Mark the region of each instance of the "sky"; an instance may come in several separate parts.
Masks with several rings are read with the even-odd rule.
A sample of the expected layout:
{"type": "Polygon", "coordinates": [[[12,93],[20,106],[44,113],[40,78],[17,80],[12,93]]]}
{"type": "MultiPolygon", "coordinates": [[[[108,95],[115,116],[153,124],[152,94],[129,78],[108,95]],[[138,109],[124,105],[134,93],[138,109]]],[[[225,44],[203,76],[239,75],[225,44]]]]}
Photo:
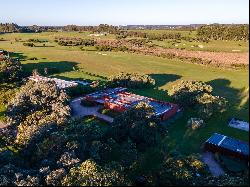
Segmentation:
{"type": "Polygon", "coordinates": [[[16,23],[19,25],[64,25],[72,24],[81,25],[97,25],[104,23],[115,25],[131,25],[135,24],[140,25],[144,25],[148,24],[153,25],[190,24],[233,23],[249,23],[249,0],[0,0],[0,23],[11,22],[16,23]]]}

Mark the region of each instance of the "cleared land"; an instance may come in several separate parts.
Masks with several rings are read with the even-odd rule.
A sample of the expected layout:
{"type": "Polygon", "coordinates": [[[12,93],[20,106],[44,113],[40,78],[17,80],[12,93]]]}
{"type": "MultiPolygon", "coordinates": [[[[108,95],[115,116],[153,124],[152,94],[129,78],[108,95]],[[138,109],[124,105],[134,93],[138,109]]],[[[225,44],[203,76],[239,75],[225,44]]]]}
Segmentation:
{"type": "MultiPolygon", "coordinates": [[[[62,33],[57,33],[21,34],[9,34],[1,35],[0,38],[6,39],[6,41],[0,41],[0,49],[2,48],[9,51],[16,52],[15,56],[19,57],[24,65],[24,70],[29,73],[34,69],[38,69],[42,70],[45,67],[58,67],[59,73],[53,75],[63,78],[84,78],[94,80],[101,80],[105,81],[105,77],[121,72],[136,72],[150,74],[156,81],[156,88],[139,90],[131,90],[136,93],[162,100],[171,101],[171,99],[167,94],[167,90],[170,89],[174,82],[183,79],[189,79],[205,81],[213,86],[216,94],[225,97],[229,100],[230,106],[227,112],[222,115],[213,117],[207,122],[205,127],[197,131],[191,131],[185,126],[189,117],[194,117],[192,111],[185,111],[182,117],[173,123],[169,125],[169,133],[170,137],[166,139],[163,143],[183,153],[189,154],[195,152],[200,152],[200,148],[203,142],[214,132],[222,133],[229,136],[243,140],[248,141],[248,133],[240,130],[228,127],[227,120],[233,117],[241,118],[249,122],[249,95],[248,86],[249,82],[248,77],[249,73],[248,70],[228,70],[202,66],[188,63],[184,63],[176,59],[171,60],[164,58],[134,54],[119,52],[101,52],[108,55],[102,55],[94,51],[82,51],[77,47],[65,47],[59,46],[53,41],[55,36],[88,37],[86,33],[62,33]],[[50,42],[45,45],[51,47],[27,47],[23,46],[23,42],[15,42],[15,38],[20,38],[24,40],[32,38],[48,39],[50,42]],[[39,60],[26,60],[31,57],[37,57],[39,60]]],[[[3,116],[4,107],[0,105],[0,116],[3,116]]],[[[152,158],[153,151],[148,158],[152,158]]],[[[111,38],[114,36],[107,36],[111,38]]]]}

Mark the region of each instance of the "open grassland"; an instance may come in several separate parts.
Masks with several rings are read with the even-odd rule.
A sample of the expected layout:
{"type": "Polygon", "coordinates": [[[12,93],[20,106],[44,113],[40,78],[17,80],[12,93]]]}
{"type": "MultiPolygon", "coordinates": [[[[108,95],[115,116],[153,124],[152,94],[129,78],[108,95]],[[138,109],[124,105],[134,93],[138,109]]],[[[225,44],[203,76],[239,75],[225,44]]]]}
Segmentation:
{"type": "MultiPolygon", "coordinates": [[[[227,98],[230,105],[227,112],[222,115],[216,115],[207,122],[205,127],[197,131],[189,131],[186,126],[188,118],[194,117],[192,111],[184,111],[183,116],[173,123],[168,126],[170,137],[163,142],[173,148],[183,153],[187,153],[199,152],[202,144],[213,132],[217,132],[243,140],[248,141],[248,133],[243,131],[231,128],[227,126],[227,120],[232,117],[242,118],[249,121],[249,90],[248,86],[249,82],[248,77],[249,73],[248,70],[224,70],[212,67],[207,67],[193,64],[185,63],[175,59],[171,60],[164,58],[134,54],[119,52],[105,52],[99,53],[95,51],[82,51],[77,47],[69,47],[59,46],[53,41],[55,36],[63,35],[72,37],[89,37],[84,33],[57,33],[21,34],[12,34],[0,35],[7,41],[0,41],[0,49],[4,49],[15,53],[14,55],[22,60],[23,67],[25,72],[30,73],[34,69],[42,70],[45,67],[57,67],[59,71],[55,76],[66,78],[84,78],[92,80],[101,80],[105,81],[105,78],[120,72],[136,72],[150,74],[156,81],[156,87],[151,89],[132,90],[139,94],[167,101],[172,101],[167,92],[172,86],[174,82],[183,79],[189,79],[205,81],[213,86],[216,94],[227,98]],[[24,40],[31,38],[49,39],[48,47],[29,47],[23,46],[22,42],[14,42],[16,37],[20,38],[24,40]],[[39,60],[27,60],[31,57],[35,57],[39,60]]],[[[0,116],[2,116],[4,110],[3,106],[0,106],[0,116]]]]}
{"type": "MultiPolygon", "coordinates": [[[[193,41],[191,42],[183,40],[177,40],[168,39],[161,41],[153,40],[152,42],[160,47],[176,49],[182,49],[194,51],[199,51],[222,52],[244,53],[249,51],[248,44],[249,46],[249,42],[243,41],[228,41],[214,40],[207,42],[209,43],[203,42],[193,41]],[[199,45],[204,47],[199,47],[199,45]]],[[[93,36],[89,36],[90,32],[43,32],[41,33],[32,34],[28,33],[22,33],[8,34],[0,35],[0,37],[7,41],[15,41],[15,39],[21,39],[21,41],[25,41],[31,38],[40,39],[45,39],[52,43],[56,37],[73,37],[85,39],[87,38],[98,39],[116,39],[115,35],[111,34],[104,36],[99,36],[97,37],[93,36]]],[[[194,38],[196,37],[196,31],[188,31],[168,30],[135,30],[133,31],[149,33],[163,34],[163,33],[167,34],[172,33],[181,33],[182,36],[194,38]]],[[[126,39],[130,39],[129,37],[126,39]]]]}
{"type": "MultiPolygon", "coordinates": [[[[249,47],[249,42],[243,41],[232,41],[212,40],[208,42],[204,42],[180,40],[166,39],[162,41],[153,40],[153,43],[159,46],[166,48],[178,49],[182,49],[194,51],[200,51],[221,52],[225,52],[244,53],[249,51],[248,45],[249,47]]],[[[152,34],[170,34],[179,33],[184,37],[196,38],[198,32],[194,31],[188,31],[168,30],[131,30],[137,32],[142,32],[152,34]]]]}

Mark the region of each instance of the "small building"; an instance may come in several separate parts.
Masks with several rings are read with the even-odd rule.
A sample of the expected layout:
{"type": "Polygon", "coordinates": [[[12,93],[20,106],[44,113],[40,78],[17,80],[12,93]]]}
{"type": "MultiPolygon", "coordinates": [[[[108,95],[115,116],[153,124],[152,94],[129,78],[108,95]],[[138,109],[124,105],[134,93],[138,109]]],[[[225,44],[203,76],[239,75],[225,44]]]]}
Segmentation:
{"type": "Polygon", "coordinates": [[[54,81],[59,89],[66,89],[71,87],[75,87],[78,86],[79,83],[78,83],[74,81],[68,81],[56,78],[50,78],[38,75],[34,75],[30,77],[29,78],[29,79],[35,81],[35,82],[44,81],[54,81]]]}
{"type": "Polygon", "coordinates": [[[233,119],[230,119],[228,125],[231,127],[246,131],[249,131],[249,123],[246,121],[239,119],[235,118],[231,118],[233,119]]]}
{"type": "Polygon", "coordinates": [[[233,138],[222,135],[218,133],[214,133],[208,140],[206,140],[204,148],[210,151],[215,152],[219,152],[223,154],[229,155],[242,159],[249,159],[249,144],[246,142],[241,141],[233,138]]]}
{"type": "Polygon", "coordinates": [[[144,102],[148,104],[150,106],[152,106],[155,112],[155,116],[160,118],[163,120],[165,120],[173,116],[179,111],[179,107],[175,104],[157,100],[143,96],[142,96],[127,92],[125,92],[126,88],[118,87],[119,88],[109,89],[100,92],[96,92],[85,96],[85,99],[96,102],[100,104],[102,104],[107,108],[111,109],[118,112],[123,112],[131,108],[136,105],[140,102],[144,102]]]}

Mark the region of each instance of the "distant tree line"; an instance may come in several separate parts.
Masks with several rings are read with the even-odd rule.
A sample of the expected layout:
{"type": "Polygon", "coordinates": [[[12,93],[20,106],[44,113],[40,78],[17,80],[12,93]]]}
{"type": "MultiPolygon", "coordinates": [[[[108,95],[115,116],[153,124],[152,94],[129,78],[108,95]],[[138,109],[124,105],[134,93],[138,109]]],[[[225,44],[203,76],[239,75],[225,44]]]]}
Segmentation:
{"type": "Polygon", "coordinates": [[[81,31],[79,32],[85,31],[89,31],[93,33],[98,33],[105,32],[111,34],[117,34],[119,29],[118,28],[118,27],[106,24],[101,24],[98,26],[85,26],[69,25],[65,26],[61,29],[64,31],[81,31]]]}
{"type": "Polygon", "coordinates": [[[0,32],[5,33],[7,33],[20,32],[21,28],[16,24],[12,23],[0,23],[0,32]]]}
{"type": "Polygon", "coordinates": [[[205,25],[198,28],[197,33],[198,36],[206,39],[219,40],[249,40],[249,25],[243,24],[245,25],[226,25],[215,24],[211,25],[205,25]]]}

